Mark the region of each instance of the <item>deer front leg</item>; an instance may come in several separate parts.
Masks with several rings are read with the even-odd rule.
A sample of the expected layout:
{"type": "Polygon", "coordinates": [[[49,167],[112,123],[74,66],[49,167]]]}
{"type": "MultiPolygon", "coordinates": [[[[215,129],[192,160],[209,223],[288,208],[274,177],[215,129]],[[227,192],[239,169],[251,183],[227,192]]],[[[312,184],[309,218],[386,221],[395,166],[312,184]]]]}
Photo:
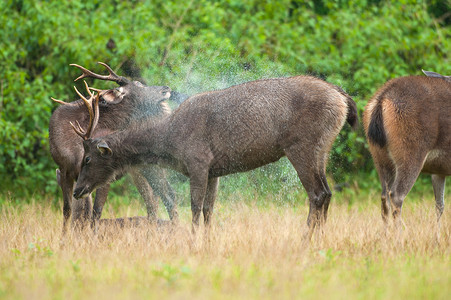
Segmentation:
{"type": "Polygon", "coordinates": [[[134,183],[142,197],[145,203],[146,208],[149,222],[156,224],[157,220],[158,208],[158,204],[153,194],[153,190],[146,179],[142,174],[141,171],[137,171],[131,173],[134,183]]]}
{"type": "Polygon", "coordinates": [[[84,230],[92,218],[92,196],[90,193],[88,196],[81,199],[72,199],[72,223],[73,229],[79,231],[84,230]]]}
{"type": "Polygon", "coordinates": [[[71,215],[72,210],[71,209],[72,196],[74,183],[74,178],[68,175],[66,171],[57,169],[56,173],[57,181],[61,188],[63,196],[63,222],[62,235],[64,236],[67,231],[68,226],[71,215]]]}
{"type": "Polygon", "coordinates": [[[104,205],[107,199],[108,193],[110,188],[110,184],[106,184],[96,190],[96,194],[95,198],[91,220],[91,227],[94,231],[95,233],[97,230],[97,225],[101,217],[104,205]]]}
{"type": "Polygon", "coordinates": [[[96,194],[93,209],[92,221],[94,222],[99,220],[101,217],[104,205],[107,199],[108,194],[110,186],[111,185],[107,184],[96,190],[96,194]]]}
{"type": "Polygon", "coordinates": [[[166,170],[156,166],[147,166],[141,169],[140,173],[144,176],[151,187],[155,196],[159,196],[165,206],[168,213],[169,217],[173,223],[178,223],[178,217],[175,193],[174,189],[172,188],[167,179],[166,170]]]}

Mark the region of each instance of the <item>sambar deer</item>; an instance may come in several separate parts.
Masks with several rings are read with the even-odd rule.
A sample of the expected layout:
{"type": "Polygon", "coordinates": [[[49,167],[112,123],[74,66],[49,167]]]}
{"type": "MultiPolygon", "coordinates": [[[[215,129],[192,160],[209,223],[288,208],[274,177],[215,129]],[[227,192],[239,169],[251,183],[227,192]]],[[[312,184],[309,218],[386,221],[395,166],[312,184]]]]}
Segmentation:
{"type": "Polygon", "coordinates": [[[451,175],[451,78],[432,72],[423,71],[429,77],[419,76],[410,76],[397,78],[390,80],[377,91],[366,106],[363,116],[364,126],[373,160],[379,176],[382,188],[381,197],[381,204],[382,218],[386,223],[391,208],[394,219],[400,222],[401,209],[405,198],[421,172],[432,174],[432,183],[435,195],[437,219],[439,221],[444,209],[444,193],[446,176],[451,175]]]}
{"type": "MultiPolygon", "coordinates": [[[[58,164],[57,176],[58,182],[62,190],[64,203],[63,210],[64,219],[63,224],[63,232],[65,232],[73,210],[72,220],[79,223],[84,222],[92,218],[93,222],[99,220],[108,194],[109,184],[97,189],[93,210],[90,194],[82,200],[72,201],[72,197],[74,184],[77,179],[81,168],[83,155],[83,139],[72,130],[70,123],[80,122],[81,126],[86,126],[90,120],[86,113],[86,104],[82,100],[66,103],[52,98],[53,100],[64,104],[56,109],[51,116],[49,127],[50,150],[54,161],[58,164]]],[[[115,82],[121,86],[114,89],[99,91],[99,103],[98,108],[101,115],[96,129],[90,132],[94,137],[103,135],[125,128],[134,122],[139,122],[150,116],[158,119],[170,114],[170,108],[163,100],[169,98],[171,90],[167,87],[161,86],[146,86],[136,81],[131,81],[124,77],[119,76],[107,65],[100,62],[108,71],[110,75],[98,75],[76,64],[72,64],[84,73],[75,80],[87,77],[115,82]]],[[[165,170],[151,166],[143,166],[131,172],[133,180],[144,200],[149,216],[152,220],[156,218],[157,204],[153,197],[153,191],[160,196],[164,203],[171,219],[176,218],[177,214],[175,203],[175,193],[166,178],[165,170]]],[[[90,103],[87,110],[91,108],[90,103]]]]}
{"type": "Polygon", "coordinates": [[[326,179],[326,163],[333,143],[346,121],[355,128],[357,122],[357,111],[355,102],[340,88],[315,77],[305,76],[270,79],[248,82],[225,89],[197,94],[187,99],[170,115],[163,119],[139,124],[101,138],[89,139],[83,142],[85,151],[80,174],[74,192],[74,198],[82,198],[89,194],[92,190],[113,180],[118,172],[122,173],[127,167],[150,163],[172,168],[188,176],[190,180],[192,223],[193,233],[198,228],[201,211],[203,213],[205,228],[209,229],[220,176],[229,174],[248,171],[278,160],[286,155],[294,167],[309,197],[310,205],[308,220],[310,237],[314,227],[326,219],[330,200],[332,195],[326,179]]]}

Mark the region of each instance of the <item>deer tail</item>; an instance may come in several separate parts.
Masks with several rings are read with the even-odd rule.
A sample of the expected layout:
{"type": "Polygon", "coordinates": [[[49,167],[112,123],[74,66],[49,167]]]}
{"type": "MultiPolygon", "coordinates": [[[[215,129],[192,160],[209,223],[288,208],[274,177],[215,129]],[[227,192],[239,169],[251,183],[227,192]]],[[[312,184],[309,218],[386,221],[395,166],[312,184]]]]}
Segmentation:
{"type": "Polygon", "coordinates": [[[340,94],[346,98],[346,101],[348,109],[347,114],[347,118],[346,120],[353,130],[357,129],[358,123],[358,117],[357,106],[355,102],[351,97],[351,96],[346,93],[341,87],[337,86],[335,86],[335,88],[340,94]]]}
{"type": "Polygon", "coordinates": [[[387,138],[383,123],[382,104],[381,99],[377,99],[377,102],[371,114],[370,121],[368,128],[368,138],[370,142],[379,146],[382,148],[387,144],[387,138]]]}
{"type": "Polygon", "coordinates": [[[346,94],[346,98],[348,107],[347,118],[346,120],[351,127],[355,130],[357,127],[358,123],[358,119],[357,106],[355,102],[350,96],[346,94]]]}

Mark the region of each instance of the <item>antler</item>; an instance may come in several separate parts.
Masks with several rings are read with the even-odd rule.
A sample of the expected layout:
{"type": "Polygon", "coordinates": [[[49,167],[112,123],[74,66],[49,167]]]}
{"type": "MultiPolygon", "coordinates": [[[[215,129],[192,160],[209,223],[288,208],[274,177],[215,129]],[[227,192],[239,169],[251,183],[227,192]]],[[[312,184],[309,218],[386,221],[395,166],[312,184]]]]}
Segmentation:
{"type": "Polygon", "coordinates": [[[103,80],[113,81],[122,86],[127,84],[130,82],[127,78],[120,76],[119,76],[106,64],[102,62],[97,63],[102,65],[108,70],[109,74],[110,75],[100,75],[93,72],[79,65],[75,64],[70,64],[71,66],[75,66],[81,70],[83,74],[78,77],[73,81],[76,81],[80,79],[89,77],[91,78],[103,80]]]}
{"type": "MultiPolygon", "coordinates": [[[[63,105],[70,104],[62,100],[56,99],[57,98],[50,97],[53,101],[63,105]]],[[[92,90],[100,94],[106,90],[97,89],[92,87],[89,87],[89,90],[92,90]]]]}
{"type": "Polygon", "coordinates": [[[74,85],[74,88],[77,94],[81,97],[85,104],[88,110],[90,118],[88,128],[85,132],[77,120],[75,126],[71,121],[70,123],[74,130],[82,139],[86,140],[91,138],[92,133],[97,125],[99,118],[99,94],[91,93],[88,84],[84,81],[86,89],[90,97],[89,99],[86,99],[78,90],[74,85]]]}

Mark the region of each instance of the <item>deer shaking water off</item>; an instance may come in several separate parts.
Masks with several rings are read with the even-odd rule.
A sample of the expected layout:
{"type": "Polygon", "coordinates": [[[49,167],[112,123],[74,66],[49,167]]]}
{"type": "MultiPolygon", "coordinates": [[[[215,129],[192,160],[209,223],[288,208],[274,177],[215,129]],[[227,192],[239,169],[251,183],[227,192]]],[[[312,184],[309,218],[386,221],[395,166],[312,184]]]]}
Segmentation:
{"type": "Polygon", "coordinates": [[[354,128],[357,124],[357,111],[355,102],[341,88],[314,77],[306,76],[261,80],[248,82],[225,89],[197,94],[186,100],[170,115],[160,120],[145,122],[101,138],[89,139],[83,142],[85,152],[80,174],[74,192],[74,198],[82,198],[89,194],[92,190],[113,180],[117,174],[132,166],[150,163],[172,168],[188,176],[190,180],[191,204],[193,232],[198,228],[201,211],[203,213],[205,227],[209,228],[220,177],[228,174],[248,171],[278,160],[285,155],[294,167],[308,195],[310,203],[308,221],[310,237],[314,227],[326,220],[330,200],[332,194],[327,182],[325,170],[329,152],[333,143],[346,121],[354,128]]]}
{"type": "Polygon", "coordinates": [[[420,76],[412,76],[402,77],[390,80],[378,90],[366,106],[363,116],[364,125],[370,149],[380,180],[382,188],[381,198],[382,218],[386,222],[391,208],[394,219],[397,223],[402,222],[400,218],[403,201],[421,172],[431,174],[436,203],[437,221],[439,221],[444,208],[445,177],[451,175],[451,78],[437,73],[424,71],[428,77],[420,76]]]}
{"type": "MultiPolygon", "coordinates": [[[[97,190],[93,210],[90,194],[82,200],[72,200],[73,188],[81,169],[83,154],[83,139],[93,136],[101,136],[125,128],[134,122],[139,122],[150,116],[155,119],[161,118],[170,114],[170,110],[166,103],[162,101],[170,97],[170,88],[161,86],[146,86],[136,81],[131,81],[114,73],[108,65],[101,63],[108,71],[109,75],[98,75],[78,65],[72,64],[84,72],[76,80],[87,77],[115,82],[121,86],[114,89],[99,91],[99,110],[97,127],[92,130],[85,136],[79,136],[72,129],[69,122],[78,122],[85,127],[92,119],[88,119],[86,111],[92,110],[92,104],[88,104],[81,100],[67,103],[51,98],[64,105],[57,108],[51,116],[49,127],[50,150],[54,161],[58,164],[57,179],[62,190],[64,203],[63,208],[64,221],[62,226],[65,233],[71,214],[73,223],[83,223],[92,217],[93,221],[99,220],[108,194],[109,185],[104,185],[97,190]]],[[[149,218],[155,219],[157,212],[157,204],[153,196],[153,192],[160,196],[164,203],[171,219],[178,217],[175,205],[175,193],[166,178],[165,170],[149,166],[141,166],[131,171],[132,178],[145,202],[149,218]]]]}

